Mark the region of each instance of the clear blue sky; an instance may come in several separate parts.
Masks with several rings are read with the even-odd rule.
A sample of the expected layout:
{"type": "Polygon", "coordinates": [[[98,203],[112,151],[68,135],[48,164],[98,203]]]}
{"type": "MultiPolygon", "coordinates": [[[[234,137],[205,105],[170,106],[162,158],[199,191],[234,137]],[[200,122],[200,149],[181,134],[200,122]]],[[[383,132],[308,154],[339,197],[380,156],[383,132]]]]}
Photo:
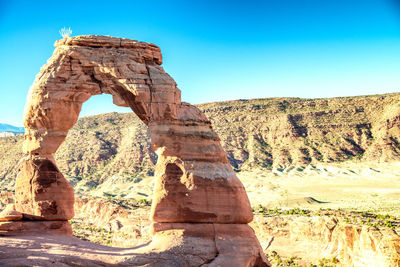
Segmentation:
{"type": "MultiPolygon", "coordinates": [[[[59,30],[63,27],[72,27],[72,35],[95,34],[123,37],[155,43],[162,48],[165,70],[176,80],[186,102],[198,103],[247,98],[258,98],[283,96],[309,98],[388,93],[400,91],[400,4],[398,0],[365,0],[361,1],[341,0],[324,0],[206,1],[60,1],[24,1],[0,0],[0,123],[8,123],[18,126],[22,125],[22,114],[27,92],[40,68],[52,54],[54,41],[60,39],[59,30]]],[[[84,104],[82,115],[129,110],[113,106],[109,96],[96,96],[84,104]]]]}

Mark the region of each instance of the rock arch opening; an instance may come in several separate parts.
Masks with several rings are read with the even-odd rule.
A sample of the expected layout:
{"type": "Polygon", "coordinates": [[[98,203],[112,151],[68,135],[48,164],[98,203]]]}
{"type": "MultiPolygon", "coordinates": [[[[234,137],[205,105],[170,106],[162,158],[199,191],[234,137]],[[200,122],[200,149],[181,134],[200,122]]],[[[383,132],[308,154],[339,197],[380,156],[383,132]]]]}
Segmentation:
{"type": "Polygon", "coordinates": [[[252,229],[247,225],[254,217],[244,188],[232,169],[217,135],[213,130],[210,122],[200,110],[190,104],[181,102],[181,93],[175,82],[163,69],[160,49],[155,45],[127,39],[99,36],[77,36],[56,42],[56,48],[52,56],[41,70],[29,91],[24,116],[24,124],[26,131],[23,149],[27,156],[21,161],[16,183],[16,210],[22,214],[24,219],[39,223],[46,232],[68,232],[68,220],[74,217],[74,190],[59,170],[53,156],[78,118],[83,103],[93,95],[104,93],[112,94],[115,105],[129,106],[148,127],[152,146],[158,157],[155,169],[155,183],[150,218],[152,225],[153,240],[149,247],[154,251],[166,250],[165,244],[175,245],[178,236],[182,242],[179,246],[182,260],[190,250],[201,249],[206,242],[210,248],[207,256],[196,258],[197,263],[188,266],[205,264],[247,266],[268,266],[252,229]]]}
{"type": "Polygon", "coordinates": [[[124,107],[115,105],[113,102],[112,95],[108,94],[101,94],[97,95],[94,95],[89,98],[82,106],[81,111],[79,115],[79,119],[83,117],[93,116],[101,114],[118,112],[116,113],[130,113],[133,111],[128,107],[124,107]]]}
{"type": "Polygon", "coordinates": [[[105,196],[116,195],[112,191],[121,191],[116,196],[124,195],[139,199],[144,198],[132,193],[128,194],[128,189],[123,187],[130,187],[135,179],[135,184],[141,187],[145,186],[147,196],[151,190],[144,182],[149,183],[149,176],[153,175],[157,156],[151,148],[150,138],[148,132],[148,128],[129,107],[113,109],[112,96],[107,94],[91,96],[82,106],[81,114],[92,114],[103,110],[103,106],[107,106],[106,113],[80,117],[74,127],[69,130],[66,140],[60,146],[54,156],[61,171],[65,177],[74,183],[75,193],[90,192],[90,196],[102,196],[103,191],[105,196]],[[113,110],[125,111],[125,113],[108,112],[113,110]],[[143,183],[136,184],[140,179],[144,179],[143,183]]]}

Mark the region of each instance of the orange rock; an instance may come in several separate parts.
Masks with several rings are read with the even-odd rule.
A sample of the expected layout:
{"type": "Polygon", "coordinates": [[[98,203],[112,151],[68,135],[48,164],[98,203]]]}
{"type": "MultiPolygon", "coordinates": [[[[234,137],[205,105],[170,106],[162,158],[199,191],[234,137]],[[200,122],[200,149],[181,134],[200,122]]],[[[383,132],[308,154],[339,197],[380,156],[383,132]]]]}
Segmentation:
{"type": "Polygon", "coordinates": [[[156,181],[151,217],[154,222],[199,222],[222,223],[247,223],[251,221],[253,216],[248,198],[244,188],[232,169],[222,147],[218,136],[213,130],[210,123],[198,108],[187,104],[182,104],[178,110],[178,120],[170,120],[163,122],[150,122],[149,127],[154,151],[159,155],[155,173],[156,181]]]}
{"type": "Polygon", "coordinates": [[[73,218],[74,214],[74,195],[72,186],[63,176],[56,166],[52,158],[35,156],[31,156],[21,161],[20,166],[20,170],[16,181],[15,208],[20,212],[27,214],[31,219],[42,220],[68,220],[73,218]]]}
{"type": "MultiPolygon", "coordinates": [[[[40,220],[67,220],[73,217],[73,190],[58,169],[52,155],[66,138],[68,131],[77,121],[82,104],[93,95],[104,93],[111,94],[115,104],[130,107],[149,128],[153,149],[158,155],[158,162],[156,166],[156,183],[151,215],[153,222],[182,223],[215,223],[221,225],[213,228],[214,239],[221,235],[222,239],[215,242],[225,252],[219,255],[215,261],[217,265],[224,263],[242,266],[267,266],[254,234],[247,224],[252,220],[253,216],[245,189],[231,168],[218,136],[213,130],[210,122],[200,110],[189,104],[181,102],[181,93],[175,81],[161,68],[162,58],[160,49],[155,45],[128,39],[89,35],[66,38],[55,43],[56,48],[52,56],[37,76],[29,91],[24,115],[25,137],[23,150],[30,155],[21,162],[16,184],[16,209],[24,214],[26,218],[40,220]],[[229,249],[236,241],[239,245],[236,250],[229,249]]],[[[164,247],[163,241],[174,242],[168,231],[156,232],[152,245],[164,247]]],[[[181,242],[193,247],[202,248],[197,237],[189,235],[181,242]]],[[[205,225],[198,228],[189,224],[185,228],[194,227],[196,231],[208,231],[205,225]]],[[[202,237],[205,244],[211,242],[206,237],[202,237]]],[[[179,230],[173,231],[173,235],[179,235],[179,230]]],[[[204,263],[200,256],[199,265],[204,263]]]]}
{"type": "MultiPolygon", "coordinates": [[[[218,136],[213,130],[209,121],[199,109],[187,103],[181,103],[181,93],[175,82],[161,67],[161,53],[157,46],[132,40],[100,36],[78,36],[58,42],[54,54],[40,72],[30,90],[24,116],[24,123],[26,130],[24,151],[31,154],[50,155],[54,153],[66,137],[68,131],[74,124],[78,118],[82,103],[94,95],[104,93],[113,94],[115,104],[124,106],[128,105],[149,127],[153,148],[160,155],[156,168],[156,187],[151,218],[157,222],[201,222],[224,223],[249,223],[252,219],[251,208],[244,188],[231,168],[218,136]]],[[[50,198],[56,191],[60,194],[59,199],[68,199],[69,189],[52,188],[51,194],[42,193],[40,184],[31,194],[29,181],[34,169],[24,162],[17,183],[17,210],[48,219],[66,219],[71,213],[68,207],[55,211],[50,210],[62,206],[61,202],[50,198]],[[29,203],[30,195],[35,195],[34,203],[29,203]],[[47,197],[39,199],[39,195],[47,197]],[[51,212],[58,214],[50,216],[51,212]]],[[[43,179],[64,181],[58,170],[48,174],[40,174],[46,170],[39,169],[35,182],[43,179]]]]}
{"type": "Polygon", "coordinates": [[[11,221],[7,222],[0,222],[0,236],[9,236],[32,235],[39,235],[37,236],[46,235],[72,235],[72,230],[71,226],[68,221],[11,221]]]}
{"type": "Polygon", "coordinates": [[[23,216],[23,214],[15,210],[15,205],[13,204],[9,204],[0,214],[0,221],[17,221],[22,220],[23,216]]]}
{"type": "Polygon", "coordinates": [[[184,161],[171,157],[171,158],[160,155],[156,167],[156,182],[153,200],[151,219],[156,222],[195,222],[230,223],[247,223],[251,221],[253,216],[251,210],[245,190],[242,184],[234,174],[228,163],[207,163],[184,161]]]}
{"type": "Polygon", "coordinates": [[[152,231],[155,237],[170,232],[175,232],[184,237],[195,237],[213,241],[217,252],[215,258],[209,262],[206,266],[250,266],[265,267],[270,266],[262,251],[261,247],[256,237],[252,228],[245,224],[209,224],[177,223],[154,223],[152,226],[152,231]]]}

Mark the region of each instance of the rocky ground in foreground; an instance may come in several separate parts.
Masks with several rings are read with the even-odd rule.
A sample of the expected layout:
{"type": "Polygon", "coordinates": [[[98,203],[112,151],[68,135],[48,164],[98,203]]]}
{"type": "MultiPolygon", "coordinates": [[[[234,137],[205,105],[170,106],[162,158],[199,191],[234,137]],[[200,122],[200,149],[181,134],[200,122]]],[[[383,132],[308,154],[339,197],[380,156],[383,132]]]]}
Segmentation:
{"type": "MultiPolygon", "coordinates": [[[[251,201],[255,216],[251,226],[255,231],[264,251],[274,266],[308,266],[312,264],[316,266],[368,266],[368,261],[375,266],[398,266],[400,257],[400,240],[398,235],[400,219],[400,184],[399,163],[351,163],[329,164],[268,171],[256,170],[237,173],[244,185],[251,201]]],[[[122,180],[114,179],[84,192],[77,190],[77,200],[75,204],[76,217],[71,221],[75,237],[102,245],[116,247],[133,247],[150,241],[148,218],[152,194],[154,177],[140,176],[132,180],[122,180]]],[[[12,201],[13,192],[3,193],[0,202],[4,205],[12,201]]]]}

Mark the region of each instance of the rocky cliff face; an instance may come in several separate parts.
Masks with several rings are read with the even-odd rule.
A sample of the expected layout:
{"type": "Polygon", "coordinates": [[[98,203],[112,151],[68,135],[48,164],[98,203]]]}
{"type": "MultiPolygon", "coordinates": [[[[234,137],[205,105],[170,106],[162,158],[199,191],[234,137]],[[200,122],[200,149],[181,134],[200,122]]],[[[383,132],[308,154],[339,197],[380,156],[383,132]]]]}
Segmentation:
{"type": "Polygon", "coordinates": [[[351,160],[374,161],[383,161],[398,160],[400,156],[400,122],[400,94],[390,94],[388,95],[366,96],[322,99],[277,98],[273,99],[243,100],[200,105],[200,107],[211,120],[222,140],[232,165],[237,168],[256,167],[285,167],[291,165],[315,164],[320,161],[329,162],[351,160]]]}
{"type": "MultiPolygon", "coordinates": [[[[400,159],[400,93],[383,95],[320,99],[279,98],[229,101],[197,105],[211,121],[227,154],[231,165],[237,170],[253,168],[283,168],[293,165],[317,164],[319,162],[355,161],[394,161],[400,159]]],[[[123,114],[111,113],[78,119],[77,123],[69,132],[67,138],[55,155],[56,160],[62,172],[68,177],[87,178],[93,187],[114,175],[135,179],[140,175],[153,175],[156,156],[151,148],[148,131],[144,124],[132,113],[123,114]]],[[[16,173],[16,164],[21,157],[22,137],[0,138],[0,184],[4,189],[7,184],[12,190],[12,182],[16,173]]]]}
{"type": "MultiPolygon", "coordinates": [[[[400,237],[395,230],[383,227],[379,228],[363,225],[363,226],[346,223],[343,218],[324,216],[317,216],[305,217],[293,215],[286,216],[256,217],[252,224],[261,242],[264,247],[269,246],[268,252],[276,251],[281,255],[294,255],[308,262],[317,262],[320,258],[331,259],[338,259],[337,266],[377,266],[383,267],[390,266],[400,266],[399,255],[400,251],[399,247],[400,237]]],[[[325,266],[336,266],[336,265],[322,265],[325,266]]]]}

